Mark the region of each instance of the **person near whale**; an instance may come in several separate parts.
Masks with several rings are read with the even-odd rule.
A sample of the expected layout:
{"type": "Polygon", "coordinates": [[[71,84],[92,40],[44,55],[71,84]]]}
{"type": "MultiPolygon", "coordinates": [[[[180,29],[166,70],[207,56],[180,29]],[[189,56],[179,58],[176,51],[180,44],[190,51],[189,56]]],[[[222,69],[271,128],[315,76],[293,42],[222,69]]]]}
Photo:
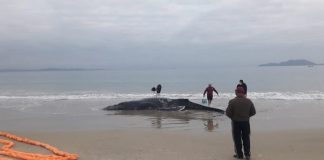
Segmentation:
{"type": "Polygon", "coordinates": [[[213,92],[214,92],[218,95],[219,95],[216,89],[210,84],[209,84],[207,88],[205,90],[203,94],[203,96],[204,98],[207,92],[207,94],[208,105],[209,107],[211,103],[213,98],[213,92]]]}
{"type": "Polygon", "coordinates": [[[154,93],[156,92],[156,93],[157,98],[160,94],[162,89],[162,85],[160,84],[159,83],[156,87],[152,87],[151,91],[154,93]]]}
{"type": "Polygon", "coordinates": [[[232,133],[235,149],[235,153],[234,157],[239,159],[243,159],[242,145],[243,145],[244,155],[246,159],[250,159],[251,154],[250,151],[250,122],[249,124],[250,117],[254,116],[256,113],[256,111],[253,103],[250,99],[246,98],[245,93],[246,93],[243,87],[239,86],[238,86],[235,91],[236,96],[235,98],[230,100],[228,106],[226,110],[226,115],[231,119],[232,123],[232,133]]]}

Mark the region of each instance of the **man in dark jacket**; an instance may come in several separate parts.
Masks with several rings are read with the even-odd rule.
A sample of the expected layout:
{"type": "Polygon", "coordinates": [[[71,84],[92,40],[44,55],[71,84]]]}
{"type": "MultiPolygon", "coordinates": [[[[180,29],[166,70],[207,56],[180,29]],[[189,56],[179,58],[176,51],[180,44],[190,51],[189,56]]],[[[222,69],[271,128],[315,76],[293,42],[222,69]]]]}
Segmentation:
{"type": "Polygon", "coordinates": [[[156,88],[157,95],[158,94],[162,93],[161,92],[162,87],[161,84],[158,84],[156,88]]]}
{"type": "Polygon", "coordinates": [[[244,150],[244,154],[246,158],[246,159],[250,159],[250,125],[249,121],[250,117],[251,117],[256,114],[255,108],[253,102],[245,96],[245,90],[240,86],[235,90],[236,96],[234,99],[230,100],[228,106],[226,110],[226,114],[232,121],[232,130],[233,138],[235,146],[236,153],[237,154],[233,156],[240,159],[243,159],[242,144],[242,140],[243,142],[244,150]]]}

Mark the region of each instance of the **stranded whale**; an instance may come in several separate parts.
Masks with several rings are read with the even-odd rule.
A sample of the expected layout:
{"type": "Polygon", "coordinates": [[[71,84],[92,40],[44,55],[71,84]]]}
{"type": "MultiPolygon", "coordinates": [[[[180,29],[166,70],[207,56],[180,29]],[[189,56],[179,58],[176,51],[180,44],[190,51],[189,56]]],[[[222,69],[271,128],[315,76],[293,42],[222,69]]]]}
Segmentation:
{"type": "Polygon", "coordinates": [[[213,111],[221,113],[224,113],[224,110],[223,110],[216,108],[204,106],[190,101],[187,99],[179,99],[159,98],[146,98],[146,99],[131,101],[124,102],[104,108],[104,110],[165,110],[169,111],[186,110],[196,110],[213,111]]]}

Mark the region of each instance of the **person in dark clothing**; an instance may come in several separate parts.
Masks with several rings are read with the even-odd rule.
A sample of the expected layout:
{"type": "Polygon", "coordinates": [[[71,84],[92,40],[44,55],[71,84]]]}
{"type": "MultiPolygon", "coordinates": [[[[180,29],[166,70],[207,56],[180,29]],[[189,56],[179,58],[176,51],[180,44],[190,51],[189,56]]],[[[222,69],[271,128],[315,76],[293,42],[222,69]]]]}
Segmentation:
{"type": "Polygon", "coordinates": [[[162,93],[161,92],[162,87],[161,84],[158,84],[156,88],[157,95],[158,94],[162,93]]]}
{"type": "Polygon", "coordinates": [[[207,93],[208,106],[210,106],[211,103],[213,98],[213,92],[214,92],[218,95],[219,95],[216,89],[210,84],[209,84],[207,88],[205,90],[203,94],[204,98],[206,93],[207,93]]]}
{"type": "Polygon", "coordinates": [[[233,139],[235,146],[235,150],[236,154],[233,156],[239,159],[243,159],[242,144],[242,140],[243,142],[244,154],[246,158],[246,159],[250,159],[251,154],[250,151],[250,125],[249,121],[250,117],[251,117],[256,114],[255,108],[253,102],[245,96],[245,91],[243,87],[240,86],[235,90],[236,96],[234,99],[230,100],[228,106],[226,110],[226,114],[232,121],[232,131],[233,139]]]}
{"type": "Polygon", "coordinates": [[[245,84],[243,80],[240,80],[238,85],[236,86],[238,87],[242,87],[244,90],[244,94],[247,95],[247,87],[246,82],[245,84]]]}

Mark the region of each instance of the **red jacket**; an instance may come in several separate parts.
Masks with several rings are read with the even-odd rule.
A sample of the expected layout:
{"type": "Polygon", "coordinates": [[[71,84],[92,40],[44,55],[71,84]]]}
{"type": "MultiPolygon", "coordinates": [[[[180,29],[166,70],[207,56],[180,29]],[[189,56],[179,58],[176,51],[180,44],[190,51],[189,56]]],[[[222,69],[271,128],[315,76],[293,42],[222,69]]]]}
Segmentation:
{"type": "Polygon", "coordinates": [[[207,92],[207,96],[213,96],[213,91],[214,91],[218,94],[217,90],[213,87],[207,87],[204,92],[204,96],[207,92]]]}

